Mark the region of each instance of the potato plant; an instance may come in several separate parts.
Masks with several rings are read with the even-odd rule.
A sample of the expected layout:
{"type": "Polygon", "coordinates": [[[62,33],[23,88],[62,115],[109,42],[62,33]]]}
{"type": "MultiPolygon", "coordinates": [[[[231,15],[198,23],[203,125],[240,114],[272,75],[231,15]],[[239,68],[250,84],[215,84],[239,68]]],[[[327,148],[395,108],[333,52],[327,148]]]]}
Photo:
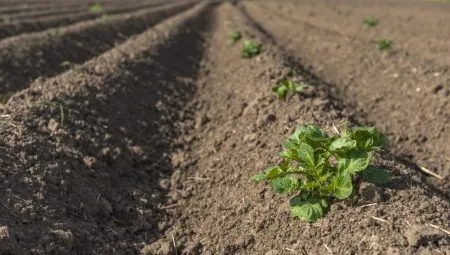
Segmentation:
{"type": "Polygon", "coordinates": [[[376,40],[377,48],[382,51],[385,50],[390,50],[392,48],[393,42],[392,40],[382,39],[377,41],[376,40]]]}
{"type": "Polygon", "coordinates": [[[277,94],[278,98],[281,100],[286,100],[288,93],[294,94],[304,92],[305,89],[309,87],[309,86],[303,83],[297,83],[291,80],[282,80],[274,87],[272,89],[273,92],[277,94]]]}
{"type": "Polygon", "coordinates": [[[228,39],[228,43],[231,45],[233,45],[237,43],[242,37],[240,32],[238,31],[233,31],[229,33],[228,39]]]}
{"type": "Polygon", "coordinates": [[[245,58],[250,58],[255,56],[261,53],[262,45],[263,44],[257,43],[256,43],[250,40],[246,40],[243,45],[242,52],[242,56],[245,58]]]}
{"type": "Polygon", "coordinates": [[[290,200],[290,208],[293,215],[304,221],[313,222],[324,216],[330,203],[335,199],[341,200],[350,197],[353,191],[353,177],[358,175],[367,181],[378,184],[386,184],[389,180],[391,175],[385,170],[371,166],[372,152],[384,148],[387,143],[386,138],[376,129],[372,127],[362,127],[345,130],[338,135],[331,136],[319,128],[311,125],[307,125],[298,128],[287,140],[283,145],[284,149],[279,155],[282,160],[278,165],[269,168],[251,178],[254,182],[266,181],[273,190],[279,193],[294,195],[290,200]]]}
{"type": "Polygon", "coordinates": [[[379,22],[379,20],[372,16],[370,17],[368,17],[363,20],[363,24],[367,27],[369,28],[377,26],[379,22]]]}

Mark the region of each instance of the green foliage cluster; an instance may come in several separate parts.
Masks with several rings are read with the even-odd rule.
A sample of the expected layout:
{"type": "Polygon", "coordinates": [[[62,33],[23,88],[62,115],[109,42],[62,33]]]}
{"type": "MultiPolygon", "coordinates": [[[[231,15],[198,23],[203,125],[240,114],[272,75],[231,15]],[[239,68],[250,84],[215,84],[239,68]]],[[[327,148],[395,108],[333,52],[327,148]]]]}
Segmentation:
{"type": "Polygon", "coordinates": [[[261,53],[262,48],[262,44],[253,42],[254,41],[249,40],[245,40],[243,45],[242,52],[242,56],[245,58],[250,58],[255,56],[261,53]]]}
{"type": "MultiPolygon", "coordinates": [[[[393,41],[391,40],[385,39],[381,39],[376,41],[375,41],[378,50],[383,51],[392,49],[393,43],[393,41]]],[[[363,20],[363,24],[368,28],[372,28],[378,25],[380,20],[372,16],[369,16],[363,20]]]]}
{"type": "Polygon", "coordinates": [[[262,172],[252,177],[252,181],[267,181],[272,189],[279,193],[288,194],[296,194],[290,201],[290,208],[294,216],[309,222],[314,222],[325,215],[329,202],[333,199],[346,199],[352,194],[353,188],[352,176],[358,175],[365,180],[378,184],[383,184],[389,182],[390,176],[386,170],[377,168],[370,164],[372,152],[386,146],[387,140],[378,130],[372,127],[363,127],[348,129],[335,136],[330,136],[319,128],[311,125],[307,125],[298,128],[287,140],[283,145],[284,149],[279,155],[282,159],[281,163],[262,172]]]}
{"type": "Polygon", "coordinates": [[[377,41],[376,40],[377,48],[380,50],[390,50],[392,48],[393,42],[392,40],[382,39],[377,41]]]}
{"type": "Polygon", "coordinates": [[[272,88],[272,91],[277,94],[278,98],[281,100],[285,100],[289,92],[290,93],[292,94],[304,92],[305,89],[309,87],[309,86],[303,83],[297,83],[291,80],[282,80],[281,82],[277,83],[277,85],[276,86],[272,88]]]}
{"type": "Polygon", "coordinates": [[[367,27],[369,28],[377,26],[379,22],[379,20],[372,16],[368,17],[363,20],[363,24],[367,27]]]}
{"type": "Polygon", "coordinates": [[[229,44],[232,45],[236,44],[242,37],[241,33],[238,31],[234,31],[230,32],[230,33],[228,37],[229,37],[229,44]]]}

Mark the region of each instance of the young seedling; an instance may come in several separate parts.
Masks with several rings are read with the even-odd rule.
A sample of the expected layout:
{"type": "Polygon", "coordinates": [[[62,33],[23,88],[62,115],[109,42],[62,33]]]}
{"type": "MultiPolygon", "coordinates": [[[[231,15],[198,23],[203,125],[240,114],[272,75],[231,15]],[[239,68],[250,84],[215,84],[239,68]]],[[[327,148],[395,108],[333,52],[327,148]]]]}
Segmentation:
{"type": "Polygon", "coordinates": [[[393,42],[392,40],[382,39],[377,41],[376,40],[377,48],[382,51],[385,50],[390,50],[392,48],[393,42]]]}
{"type": "Polygon", "coordinates": [[[253,42],[249,40],[245,40],[243,45],[242,52],[242,56],[245,58],[250,58],[257,55],[261,52],[262,46],[263,45],[259,44],[253,42]]]}
{"type": "Polygon", "coordinates": [[[372,16],[370,17],[368,17],[363,20],[363,24],[367,27],[369,28],[374,27],[379,23],[379,20],[372,16]]]}
{"type": "Polygon", "coordinates": [[[282,81],[278,83],[275,87],[272,88],[272,91],[277,94],[278,98],[281,100],[286,100],[286,97],[288,93],[294,94],[296,93],[300,93],[304,92],[305,89],[309,87],[309,86],[303,83],[295,83],[294,81],[288,80],[282,80],[282,81]]]}
{"type": "Polygon", "coordinates": [[[241,38],[241,33],[238,31],[232,31],[231,33],[230,31],[229,38],[229,44],[232,45],[236,44],[236,42],[238,42],[241,38]]]}
{"type": "Polygon", "coordinates": [[[103,2],[99,1],[99,2],[92,3],[89,8],[89,11],[92,13],[102,13],[104,9],[103,6],[103,2]]]}
{"type": "Polygon", "coordinates": [[[51,101],[45,101],[41,103],[42,105],[47,106],[54,107],[58,107],[59,109],[59,113],[60,123],[63,127],[65,120],[65,114],[64,103],[58,100],[53,100],[51,101]]]}
{"type": "Polygon", "coordinates": [[[353,193],[353,182],[352,177],[358,175],[367,181],[377,184],[386,184],[389,180],[391,175],[385,170],[370,165],[372,152],[383,148],[387,142],[385,137],[376,129],[372,127],[363,127],[344,130],[337,135],[331,136],[315,126],[307,125],[298,128],[287,140],[283,145],[284,149],[279,155],[282,159],[281,164],[269,168],[251,178],[255,182],[265,181],[269,183],[270,187],[278,193],[296,195],[290,199],[290,208],[293,216],[305,221],[314,222],[318,219],[323,217],[328,209],[329,203],[336,199],[342,200],[347,198],[353,193]]]}

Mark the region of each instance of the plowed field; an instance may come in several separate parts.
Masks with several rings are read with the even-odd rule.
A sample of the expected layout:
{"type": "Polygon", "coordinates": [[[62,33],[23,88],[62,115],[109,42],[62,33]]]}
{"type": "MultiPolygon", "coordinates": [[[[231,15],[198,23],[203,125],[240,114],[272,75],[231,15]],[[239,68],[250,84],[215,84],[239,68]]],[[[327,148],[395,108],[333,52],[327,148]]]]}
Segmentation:
{"type": "Polygon", "coordinates": [[[0,254],[408,254],[450,254],[450,57],[450,3],[413,0],[355,0],[176,1],[122,1],[114,0],[104,1],[100,10],[92,11],[92,1],[20,0],[0,0],[0,124],[0,254]],[[358,181],[350,199],[332,202],[327,215],[315,223],[308,223],[292,218],[287,197],[279,195],[265,185],[250,182],[251,176],[278,162],[282,142],[299,126],[310,124],[333,130],[344,122],[351,126],[376,126],[389,140],[389,150],[376,154],[375,163],[389,171],[392,177],[390,183],[381,187],[358,181]],[[278,100],[271,88],[284,77],[307,83],[312,88],[285,101],[278,100]],[[243,38],[261,42],[264,51],[254,58],[241,58],[242,40],[231,46],[228,41],[230,31],[240,30],[243,38]],[[375,42],[380,39],[393,40],[391,50],[379,51],[375,42]],[[375,16],[380,22],[370,29],[361,22],[369,16],[375,16]]]}

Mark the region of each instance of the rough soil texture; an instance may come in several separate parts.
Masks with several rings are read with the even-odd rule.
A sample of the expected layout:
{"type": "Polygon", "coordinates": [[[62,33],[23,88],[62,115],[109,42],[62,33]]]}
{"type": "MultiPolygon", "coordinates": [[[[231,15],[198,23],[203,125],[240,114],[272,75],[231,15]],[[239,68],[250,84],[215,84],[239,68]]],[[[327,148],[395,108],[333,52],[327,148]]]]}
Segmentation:
{"type": "MultiPolygon", "coordinates": [[[[0,90],[13,92],[0,116],[0,254],[354,254],[450,254],[448,177],[430,183],[414,163],[425,164],[440,174],[448,176],[448,163],[444,158],[450,151],[444,141],[448,135],[448,89],[443,68],[438,76],[425,72],[444,65],[425,52],[406,54],[406,46],[385,54],[374,50],[369,37],[360,36],[349,26],[345,36],[338,26],[341,22],[326,23],[326,18],[302,19],[308,17],[287,15],[290,11],[326,13],[327,18],[332,12],[324,1],[284,2],[281,9],[278,2],[203,2],[195,4],[180,2],[185,7],[145,24],[145,30],[130,32],[124,24],[109,34],[107,25],[95,21],[84,30],[68,29],[67,37],[39,41],[45,48],[60,47],[61,41],[78,38],[77,42],[94,43],[82,31],[98,31],[100,37],[112,36],[107,48],[84,55],[76,67],[68,69],[48,66],[28,79],[42,75],[54,77],[40,78],[12,90],[7,76],[0,90]],[[334,201],[327,216],[314,224],[294,220],[288,211],[288,197],[277,195],[265,185],[249,182],[251,175],[279,162],[276,154],[285,138],[299,125],[314,124],[328,129],[343,122],[377,126],[389,135],[392,150],[377,155],[376,164],[389,170],[393,177],[388,185],[380,187],[357,180],[354,197],[346,201],[334,201]],[[303,94],[290,97],[286,102],[277,100],[271,91],[272,86],[285,76],[314,86],[303,94]],[[244,39],[252,38],[264,44],[263,54],[251,59],[240,58],[241,42],[233,46],[228,44],[228,32],[240,30],[244,39]],[[431,81],[443,82],[443,86],[435,92],[423,86],[421,96],[409,88],[431,81]],[[415,73],[405,75],[414,62],[415,73]],[[429,122],[427,131],[419,119],[429,122]],[[376,81],[376,90],[369,87],[376,81]],[[394,79],[388,75],[398,73],[394,79]],[[341,38],[358,38],[345,41],[341,38]]],[[[353,8],[352,12],[383,9],[401,4],[414,16],[417,5],[438,17],[440,10],[432,4],[424,5],[414,2],[383,0],[371,5],[367,1],[345,0],[339,8],[353,8]]],[[[29,60],[34,63],[33,49],[22,54],[19,50],[10,55],[11,61],[29,60]]],[[[85,48],[68,46],[67,51],[81,52],[85,48]]],[[[16,41],[16,47],[28,48],[24,41],[16,41]]],[[[56,64],[69,56],[63,51],[56,64]]],[[[405,24],[404,35],[412,31],[405,24]]],[[[84,27],[84,22],[72,26],[84,27]]]]}
{"type": "MultiPolygon", "coordinates": [[[[88,6],[84,6],[84,12],[73,14],[63,14],[59,13],[54,15],[31,18],[25,18],[17,21],[17,14],[11,14],[11,16],[3,16],[4,23],[0,23],[0,39],[26,33],[36,32],[52,28],[67,26],[74,23],[98,18],[106,19],[109,15],[113,15],[140,10],[172,2],[173,1],[153,1],[150,3],[141,1],[136,3],[132,2],[123,3],[115,5],[113,3],[105,5],[103,11],[96,13],[90,12],[88,6]]],[[[22,16],[30,15],[29,11],[22,14],[22,16]]]]}
{"type": "Polygon", "coordinates": [[[131,36],[142,32],[152,25],[166,18],[184,10],[193,5],[191,0],[186,2],[146,9],[130,13],[111,16],[106,19],[101,18],[90,21],[77,23],[68,27],[51,29],[37,33],[25,34],[0,41],[0,80],[3,84],[0,93],[12,92],[25,88],[34,78],[51,76],[71,67],[76,69],[75,65],[83,62],[114,47],[118,43],[122,42],[131,36]]]}
{"type": "MultiPolygon", "coordinates": [[[[430,45],[435,45],[433,40],[439,36],[438,30],[428,32],[427,39],[417,37],[411,47],[402,44],[401,36],[409,40],[413,37],[402,31],[414,31],[417,26],[402,28],[391,34],[396,36],[394,48],[391,52],[380,52],[370,40],[376,38],[386,38],[378,32],[387,24],[397,24],[401,22],[384,17],[380,18],[380,24],[371,30],[373,35],[366,35],[360,18],[349,22],[347,16],[329,16],[325,8],[313,8],[314,15],[307,15],[303,6],[290,4],[260,3],[245,3],[245,10],[265,32],[298,59],[322,80],[337,88],[339,100],[355,107],[355,117],[361,123],[367,124],[372,123],[389,135],[392,142],[392,148],[395,153],[411,160],[444,177],[436,183],[449,193],[450,155],[450,146],[447,142],[450,138],[450,88],[448,84],[450,77],[446,66],[440,66],[438,59],[432,61],[433,56],[424,51],[419,54],[407,53],[409,48],[416,49],[430,45]],[[318,22],[325,17],[332,18],[328,23],[318,22]],[[292,16],[297,10],[303,14],[292,16]],[[290,29],[295,23],[296,29],[290,29]],[[341,31],[353,31],[347,34],[341,31]],[[272,22],[265,22],[268,18],[272,22]]],[[[425,24],[431,26],[432,21],[439,24],[439,10],[436,15],[429,18],[425,24]]],[[[391,30],[395,30],[397,26],[391,26],[391,30]]],[[[379,13],[375,7],[374,14],[379,13]]]]}
{"type": "MultiPolygon", "coordinates": [[[[41,9],[36,7],[30,10],[24,12],[14,13],[7,15],[1,15],[1,19],[6,23],[13,23],[16,21],[27,20],[35,19],[35,21],[41,18],[51,16],[58,16],[65,17],[75,13],[84,13],[86,14],[91,13],[89,3],[84,3],[82,2],[77,5],[71,4],[55,6],[48,6],[48,5],[41,9]]],[[[149,1],[145,2],[141,0],[136,0],[124,2],[118,0],[109,2],[102,6],[102,10],[97,13],[98,17],[104,14],[108,14],[114,13],[120,10],[127,11],[130,7],[138,9],[139,8],[143,8],[158,4],[158,1],[149,1]]]]}

